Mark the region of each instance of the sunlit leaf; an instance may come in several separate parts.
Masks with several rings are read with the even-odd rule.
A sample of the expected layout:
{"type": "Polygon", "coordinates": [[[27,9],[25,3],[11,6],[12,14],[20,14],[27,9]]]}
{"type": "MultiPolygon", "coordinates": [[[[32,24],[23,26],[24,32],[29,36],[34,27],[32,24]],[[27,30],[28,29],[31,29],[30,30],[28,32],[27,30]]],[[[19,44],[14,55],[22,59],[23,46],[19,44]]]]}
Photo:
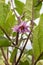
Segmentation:
{"type": "MultiPolygon", "coordinates": [[[[9,4],[6,5],[5,3],[1,1],[0,4],[0,25],[4,27],[3,24],[4,26],[7,15],[9,11],[9,4]]],[[[0,34],[1,36],[2,32],[0,29],[0,34]]]]}
{"type": "Polygon", "coordinates": [[[33,19],[32,18],[32,10],[33,0],[26,0],[26,4],[24,9],[25,13],[25,17],[29,20],[33,19]]]}
{"type": "Polygon", "coordinates": [[[6,47],[11,45],[11,41],[10,43],[9,40],[4,37],[0,36],[0,47],[6,47]]]}
{"type": "Polygon", "coordinates": [[[5,26],[4,27],[8,34],[11,34],[12,33],[12,29],[15,24],[17,23],[15,19],[15,15],[11,13],[13,12],[11,11],[9,11],[8,16],[7,14],[5,25],[4,23],[5,26]]]}
{"type": "Polygon", "coordinates": [[[41,52],[43,52],[43,13],[40,17],[40,21],[38,27],[35,28],[33,32],[33,49],[35,58],[37,59],[41,52]]]}
{"type": "Polygon", "coordinates": [[[36,64],[37,65],[43,65],[43,60],[39,60],[36,64]]]}
{"type": "Polygon", "coordinates": [[[27,60],[23,62],[21,60],[20,65],[29,65],[29,62],[27,60]]]}
{"type": "Polygon", "coordinates": [[[17,49],[15,48],[11,54],[10,61],[11,63],[14,62],[15,55],[17,54],[17,49]]]}
{"type": "Polygon", "coordinates": [[[24,3],[18,0],[13,0],[15,1],[16,9],[19,14],[22,14],[24,9],[24,3]]]}
{"type": "Polygon", "coordinates": [[[38,18],[40,14],[40,11],[42,4],[41,0],[33,0],[33,7],[34,11],[33,9],[34,13],[33,16],[34,14],[34,19],[38,18]]]}

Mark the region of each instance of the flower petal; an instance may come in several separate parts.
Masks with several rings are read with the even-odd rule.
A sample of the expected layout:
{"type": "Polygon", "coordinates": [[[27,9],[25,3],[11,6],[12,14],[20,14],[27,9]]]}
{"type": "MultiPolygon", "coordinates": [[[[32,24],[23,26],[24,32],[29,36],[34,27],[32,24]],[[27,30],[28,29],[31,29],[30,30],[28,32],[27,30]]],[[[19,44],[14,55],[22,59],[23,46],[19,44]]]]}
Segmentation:
{"type": "Polygon", "coordinates": [[[24,22],[22,22],[18,25],[17,25],[12,28],[13,30],[13,32],[17,32],[22,33],[29,32],[31,31],[27,28],[29,27],[26,22],[22,21],[24,22]]]}

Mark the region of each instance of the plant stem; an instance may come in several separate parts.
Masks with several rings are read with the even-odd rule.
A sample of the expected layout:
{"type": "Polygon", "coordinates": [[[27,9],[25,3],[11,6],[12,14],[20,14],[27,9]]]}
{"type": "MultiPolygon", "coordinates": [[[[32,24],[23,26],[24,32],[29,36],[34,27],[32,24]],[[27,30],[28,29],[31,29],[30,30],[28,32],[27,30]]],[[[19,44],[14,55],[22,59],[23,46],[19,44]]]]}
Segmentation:
{"type": "MultiPolygon", "coordinates": [[[[18,42],[19,32],[17,32],[16,39],[16,45],[18,45],[18,42]]],[[[17,54],[16,54],[13,61],[12,65],[15,65],[16,61],[16,58],[17,54]]]]}
{"type": "Polygon", "coordinates": [[[11,0],[11,2],[14,13],[18,19],[18,16],[15,11],[13,3],[13,0],[11,0]]]}
{"type": "Polygon", "coordinates": [[[32,64],[30,65],[34,65],[34,55],[32,53],[32,64]]]}
{"type": "Polygon", "coordinates": [[[22,16],[21,14],[21,19],[25,16],[25,12],[23,12],[22,16]]]}
{"type": "MultiPolygon", "coordinates": [[[[32,1],[32,14],[31,25],[31,31],[33,32],[34,22],[33,23],[34,17],[34,6],[32,1]]],[[[32,54],[32,64],[30,65],[34,65],[34,54],[32,54]]],[[[32,32],[31,34],[31,38],[33,38],[33,34],[32,32]]],[[[32,43],[32,39],[31,42],[32,43]]],[[[33,44],[31,44],[31,45],[32,45],[33,44]]]]}
{"type": "Polygon", "coordinates": [[[0,28],[4,33],[8,39],[12,42],[13,45],[15,45],[12,41],[8,34],[7,33],[3,28],[1,25],[0,28]]]}
{"type": "Polygon", "coordinates": [[[10,65],[8,62],[8,61],[5,55],[4,51],[2,47],[0,47],[2,54],[5,60],[6,65],[10,65]]]}
{"type": "Polygon", "coordinates": [[[5,30],[0,26],[0,28],[4,33],[8,39],[14,46],[16,48],[20,50],[22,50],[15,45],[17,44],[14,44],[14,43],[9,36],[5,30]]]}
{"type": "Polygon", "coordinates": [[[19,32],[17,32],[16,39],[16,45],[18,45],[18,42],[19,32]]]}
{"type": "MultiPolygon", "coordinates": [[[[11,2],[13,9],[14,13],[16,16],[19,23],[18,24],[21,22],[21,18],[19,17],[18,16],[14,8],[13,4],[13,0],[11,0],[11,2]]],[[[18,45],[18,41],[19,33],[17,31],[16,41],[16,45],[18,45]]],[[[14,60],[12,64],[13,65],[16,63],[16,56],[15,54],[14,60]]]]}
{"type": "Polygon", "coordinates": [[[27,43],[31,33],[30,31],[30,34],[29,34],[27,39],[23,48],[17,61],[15,65],[18,65],[19,62],[23,53],[27,43]]]}
{"type": "Polygon", "coordinates": [[[8,59],[9,50],[7,46],[7,48],[7,61],[8,59]]]}
{"type": "Polygon", "coordinates": [[[12,8],[13,6],[13,11],[16,16],[19,23],[21,22],[21,17],[17,15],[17,14],[14,7],[13,2],[13,0],[11,0],[12,8]]]}

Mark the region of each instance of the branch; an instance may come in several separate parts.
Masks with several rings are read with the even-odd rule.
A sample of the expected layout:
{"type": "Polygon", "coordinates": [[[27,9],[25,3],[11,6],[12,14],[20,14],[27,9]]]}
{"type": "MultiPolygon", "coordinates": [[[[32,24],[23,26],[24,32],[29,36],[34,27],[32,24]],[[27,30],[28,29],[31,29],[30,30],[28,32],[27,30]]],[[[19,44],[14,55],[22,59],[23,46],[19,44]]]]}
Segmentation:
{"type": "MultiPolygon", "coordinates": [[[[31,40],[30,38],[31,41],[31,45],[33,43],[32,40],[33,36],[33,32],[34,24],[33,19],[34,21],[34,4],[32,2],[32,14],[31,25],[31,32],[32,30],[31,36],[31,40]]],[[[32,53],[32,61],[31,65],[34,65],[34,55],[32,53]]]]}
{"type": "Polygon", "coordinates": [[[23,48],[17,61],[15,65],[18,65],[19,62],[23,53],[27,43],[31,33],[30,31],[30,34],[29,34],[27,39],[23,48]]]}
{"type": "Polygon", "coordinates": [[[20,50],[22,50],[15,45],[17,44],[14,44],[14,43],[9,36],[5,30],[0,26],[0,30],[1,29],[8,39],[8,40],[12,41],[11,42],[14,46],[16,48],[20,50]]]}
{"type": "Polygon", "coordinates": [[[7,46],[7,48],[7,61],[8,59],[9,50],[7,46]]]}
{"type": "Polygon", "coordinates": [[[34,65],[34,55],[32,53],[32,64],[30,65],[34,65]]]}
{"type": "Polygon", "coordinates": [[[16,39],[16,45],[18,45],[18,42],[19,32],[17,32],[16,39]]]}
{"type": "Polygon", "coordinates": [[[32,5],[32,14],[31,25],[31,31],[33,31],[34,24],[33,19],[34,21],[34,12],[33,3],[32,5]]]}
{"type": "Polygon", "coordinates": [[[15,11],[14,5],[13,4],[13,0],[11,0],[11,5],[12,3],[13,10],[17,18],[18,18],[18,16],[16,12],[15,11]]]}
{"type": "MultiPolygon", "coordinates": [[[[19,32],[17,32],[16,39],[16,45],[18,45],[18,42],[19,32]]],[[[15,65],[16,61],[17,54],[16,54],[13,61],[12,65],[15,65]]]]}
{"type": "Polygon", "coordinates": [[[41,57],[42,55],[43,57],[43,51],[39,56],[37,60],[35,61],[34,65],[36,65],[37,61],[38,62],[41,57]]]}
{"type": "Polygon", "coordinates": [[[23,12],[22,16],[21,14],[21,19],[25,16],[25,12],[23,12]]]}
{"type": "Polygon", "coordinates": [[[6,31],[0,26],[0,28],[4,33],[8,39],[12,42],[13,45],[15,45],[10,38],[6,31]]]}
{"type": "Polygon", "coordinates": [[[17,18],[19,23],[21,22],[21,20],[20,16],[18,16],[16,12],[13,4],[13,0],[11,0],[12,8],[13,6],[13,11],[17,18]]]}
{"type": "Polygon", "coordinates": [[[5,55],[4,51],[2,47],[0,47],[2,54],[5,60],[6,65],[9,65],[8,61],[5,55]]]}

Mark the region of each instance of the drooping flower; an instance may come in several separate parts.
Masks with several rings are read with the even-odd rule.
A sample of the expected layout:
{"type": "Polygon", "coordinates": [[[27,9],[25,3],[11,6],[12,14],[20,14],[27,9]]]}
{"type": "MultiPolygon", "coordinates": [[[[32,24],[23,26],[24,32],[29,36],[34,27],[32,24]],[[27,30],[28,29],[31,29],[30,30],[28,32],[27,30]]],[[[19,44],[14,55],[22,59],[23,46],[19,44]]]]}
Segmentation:
{"type": "Polygon", "coordinates": [[[31,31],[27,28],[29,27],[26,22],[22,21],[24,22],[22,22],[18,25],[17,25],[12,28],[13,30],[13,32],[17,32],[22,33],[29,32],[31,31]]]}

